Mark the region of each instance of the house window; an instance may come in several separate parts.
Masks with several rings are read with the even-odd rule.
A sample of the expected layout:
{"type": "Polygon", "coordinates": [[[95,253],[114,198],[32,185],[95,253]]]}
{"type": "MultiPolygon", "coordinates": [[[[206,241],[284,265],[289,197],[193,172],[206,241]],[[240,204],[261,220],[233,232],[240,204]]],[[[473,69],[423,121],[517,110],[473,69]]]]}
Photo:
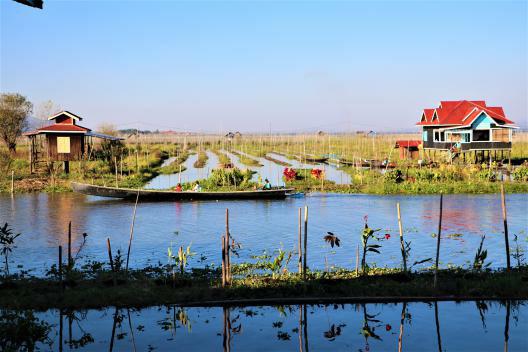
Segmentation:
{"type": "Polygon", "coordinates": [[[428,141],[428,135],[427,131],[423,131],[422,134],[422,140],[424,141],[428,141]]]}
{"type": "Polygon", "coordinates": [[[474,142],[483,141],[490,141],[490,130],[474,130],[473,133],[473,140],[474,142]]]}
{"type": "Polygon", "coordinates": [[[69,154],[70,152],[70,137],[57,137],[57,152],[63,154],[69,154]]]}
{"type": "Polygon", "coordinates": [[[445,141],[445,136],[444,132],[435,131],[434,134],[434,141],[437,142],[441,142],[445,141]]]}

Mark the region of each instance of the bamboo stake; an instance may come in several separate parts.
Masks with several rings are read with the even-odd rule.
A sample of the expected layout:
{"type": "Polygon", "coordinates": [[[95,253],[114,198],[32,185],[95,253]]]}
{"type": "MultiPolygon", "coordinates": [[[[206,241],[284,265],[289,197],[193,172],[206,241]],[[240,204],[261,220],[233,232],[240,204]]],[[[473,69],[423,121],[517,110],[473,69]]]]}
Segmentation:
{"type": "Polygon", "coordinates": [[[222,236],[221,240],[222,244],[221,246],[222,248],[222,287],[225,287],[226,283],[226,274],[225,251],[225,236],[222,236]]]}
{"type": "Polygon", "coordinates": [[[506,251],[507,271],[511,271],[510,262],[510,257],[509,240],[508,233],[507,214],[506,203],[504,190],[504,186],[505,185],[501,184],[501,198],[502,212],[504,227],[505,243],[506,251]]]}
{"type": "Polygon", "coordinates": [[[404,272],[407,272],[407,267],[405,249],[404,241],[403,236],[403,230],[401,218],[400,204],[398,201],[397,206],[397,211],[399,230],[400,237],[401,253],[402,251],[403,264],[404,272]]]}
{"type": "Polygon", "coordinates": [[[111,269],[112,270],[113,284],[115,286],[117,286],[116,274],[113,260],[111,248],[110,238],[108,236],[107,239],[107,247],[109,258],[111,269]]]}
{"type": "Polygon", "coordinates": [[[359,245],[358,243],[356,250],[356,270],[355,268],[356,277],[357,277],[359,273],[358,269],[359,271],[359,245]]]}
{"type": "Polygon", "coordinates": [[[115,168],[115,180],[116,188],[118,188],[118,170],[117,157],[114,158],[115,168]]]}
{"type": "Polygon", "coordinates": [[[129,257],[130,257],[131,246],[133,238],[134,229],[136,214],[139,196],[139,187],[138,190],[137,194],[134,208],[133,213],[132,224],[131,222],[129,241],[127,253],[126,266],[125,273],[125,277],[128,278],[129,257]]]}
{"type": "Polygon", "coordinates": [[[307,249],[308,229],[308,206],[305,206],[304,213],[304,252],[303,254],[304,258],[303,269],[303,279],[306,280],[307,268],[307,249]]]}
{"type": "Polygon", "coordinates": [[[11,194],[15,193],[14,192],[14,170],[12,170],[11,177],[11,194]]]}
{"type": "Polygon", "coordinates": [[[230,243],[229,222],[229,210],[230,209],[226,208],[226,214],[225,212],[226,222],[226,237],[225,235],[226,243],[226,282],[228,285],[231,284],[231,277],[230,256],[230,243]]]}
{"type": "Polygon", "coordinates": [[[302,260],[302,209],[303,208],[299,207],[298,212],[298,271],[300,275],[303,271],[302,260]]]}
{"type": "Polygon", "coordinates": [[[436,255],[435,266],[434,283],[434,287],[436,287],[437,283],[437,278],[439,262],[440,247],[441,237],[442,216],[443,212],[443,195],[441,192],[440,197],[439,220],[438,230],[437,237],[437,242],[436,255]]]}

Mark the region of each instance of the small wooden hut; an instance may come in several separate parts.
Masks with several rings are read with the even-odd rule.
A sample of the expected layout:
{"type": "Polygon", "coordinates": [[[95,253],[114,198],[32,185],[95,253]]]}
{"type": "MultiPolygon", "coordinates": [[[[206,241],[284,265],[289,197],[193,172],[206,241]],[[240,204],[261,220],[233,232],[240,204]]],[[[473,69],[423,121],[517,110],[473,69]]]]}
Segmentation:
{"type": "Polygon", "coordinates": [[[23,134],[28,137],[30,146],[29,151],[30,170],[32,174],[35,171],[39,163],[52,163],[58,161],[64,163],[64,171],[69,174],[69,161],[83,161],[93,148],[93,138],[97,138],[113,142],[117,142],[123,138],[92,132],[91,129],[78,125],[77,122],[82,121],[81,117],[68,111],[62,111],[48,118],[49,121],[53,121],[54,123],[23,134]]]}
{"type": "Polygon", "coordinates": [[[418,159],[419,157],[419,146],[421,145],[421,141],[417,140],[397,140],[395,144],[395,148],[399,150],[399,154],[400,160],[411,159],[418,159]]]}

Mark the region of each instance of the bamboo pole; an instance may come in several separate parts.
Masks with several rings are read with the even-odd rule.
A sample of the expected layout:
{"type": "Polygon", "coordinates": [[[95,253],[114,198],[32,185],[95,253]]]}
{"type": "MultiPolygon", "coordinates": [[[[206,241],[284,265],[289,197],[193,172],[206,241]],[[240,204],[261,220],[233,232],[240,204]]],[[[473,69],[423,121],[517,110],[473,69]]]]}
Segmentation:
{"type": "Polygon", "coordinates": [[[226,243],[226,282],[228,285],[231,284],[231,277],[230,256],[230,243],[229,222],[229,210],[230,209],[226,208],[225,218],[226,222],[226,237],[225,235],[226,243]]]}
{"type": "Polygon", "coordinates": [[[12,170],[11,175],[11,194],[15,193],[14,192],[14,170],[12,170]]]}
{"type": "Polygon", "coordinates": [[[441,236],[442,219],[443,211],[443,195],[441,192],[440,197],[439,218],[438,230],[437,237],[437,243],[436,254],[435,267],[434,282],[434,286],[435,288],[437,284],[437,280],[439,261],[440,248],[441,236]]]}
{"type": "Polygon", "coordinates": [[[356,277],[357,277],[359,273],[358,269],[359,271],[359,243],[356,248],[356,270],[355,268],[356,277]]]}
{"type": "Polygon", "coordinates": [[[225,287],[226,283],[226,268],[225,257],[226,259],[225,252],[225,236],[222,236],[221,240],[222,254],[221,258],[222,260],[222,287],[225,287]]]}
{"type": "Polygon", "coordinates": [[[303,208],[299,207],[298,212],[298,271],[300,275],[303,271],[302,256],[302,209],[303,208]]]}
{"type": "Polygon", "coordinates": [[[511,271],[510,262],[510,254],[509,241],[508,232],[507,215],[506,202],[505,197],[504,186],[505,185],[501,184],[501,200],[502,212],[504,228],[505,242],[506,253],[507,271],[511,271]]]}
{"type": "Polygon", "coordinates": [[[120,187],[118,185],[118,170],[117,157],[114,157],[115,169],[115,180],[116,188],[120,187]]]}
{"type": "Polygon", "coordinates": [[[402,255],[404,272],[407,272],[407,267],[405,249],[403,234],[403,228],[402,224],[400,207],[400,203],[398,201],[397,206],[397,210],[398,222],[400,238],[400,243],[402,255]]]}
{"type": "Polygon", "coordinates": [[[308,230],[308,206],[305,206],[304,211],[304,250],[303,254],[304,258],[303,269],[303,279],[306,280],[307,268],[307,250],[308,230]]]}
{"type": "Polygon", "coordinates": [[[110,238],[108,236],[107,238],[107,247],[109,258],[109,260],[111,268],[113,280],[113,285],[116,286],[117,286],[117,282],[115,269],[112,255],[110,238]]]}
{"type": "Polygon", "coordinates": [[[129,242],[128,246],[126,263],[125,274],[125,275],[128,280],[128,274],[129,260],[131,248],[133,237],[135,221],[137,208],[139,196],[139,188],[138,190],[134,208],[133,212],[133,216],[130,229],[129,242]]]}

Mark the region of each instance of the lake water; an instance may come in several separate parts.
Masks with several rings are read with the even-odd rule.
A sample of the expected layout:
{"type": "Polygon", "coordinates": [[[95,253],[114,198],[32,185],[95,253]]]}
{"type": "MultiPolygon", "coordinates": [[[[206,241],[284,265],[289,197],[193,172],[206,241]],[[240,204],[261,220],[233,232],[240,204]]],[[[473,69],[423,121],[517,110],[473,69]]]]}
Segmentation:
{"type": "MultiPolygon", "coordinates": [[[[371,228],[380,228],[379,236],[390,234],[390,240],[381,240],[381,254],[370,253],[367,259],[368,263],[380,266],[399,267],[401,262],[396,205],[400,201],[405,241],[411,241],[410,262],[435,256],[436,240],[431,234],[437,232],[439,196],[386,196],[364,195],[312,194],[305,197],[282,200],[177,202],[146,203],[139,200],[131,257],[131,266],[140,267],[150,264],[167,263],[167,248],[172,245],[176,248],[189,245],[197,255],[190,260],[190,266],[202,267],[208,264],[219,264],[221,255],[220,239],[225,226],[225,208],[230,209],[230,231],[235,240],[241,244],[240,256],[232,259],[233,263],[253,261],[252,256],[261,254],[265,250],[270,254],[281,248],[291,252],[297,247],[298,209],[306,205],[309,209],[308,252],[308,267],[323,269],[326,261],[329,266],[355,268],[355,246],[359,245],[365,214],[371,228]],[[329,230],[341,239],[341,247],[330,248],[322,239],[329,230]]],[[[131,219],[134,206],[132,202],[88,196],[73,193],[55,194],[41,194],[0,195],[0,224],[7,222],[20,236],[10,258],[12,271],[32,269],[35,274],[41,274],[57,261],[57,246],[66,246],[68,222],[72,220],[74,254],[83,240],[82,233],[86,232],[88,236],[79,261],[90,259],[106,262],[106,238],[110,236],[114,251],[127,249],[131,219]]],[[[499,195],[445,195],[444,200],[444,212],[440,260],[442,268],[450,264],[469,266],[472,262],[482,234],[487,235],[483,247],[489,251],[487,260],[495,268],[505,266],[505,249],[499,195]]],[[[519,248],[527,250],[528,194],[506,195],[511,248],[515,246],[513,234],[519,235],[519,248]]]]}
{"type": "Polygon", "coordinates": [[[347,304],[341,305],[291,305],[281,306],[189,308],[174,306],[164,306],[141,309],[112,308],[69,312],[54,310],[35,312],[35,320],[16,312],[3,310],[0,314],[0,335],[0,341],[5,344],[15,341],[26,341],[36,337],[23,330],[13,329],[16,321],[27,323],[24,328],[36,333],[38,327],[48,333],[37,338],[37,347],[43,350],[58,351],[76,349],[84,351],[170,351],[174,350],[195,351],[376,351],[526,351],[528,347],[528,315],[527,302],[467,302],[457,303],[449,301],[436,303],[347,304]]]}

